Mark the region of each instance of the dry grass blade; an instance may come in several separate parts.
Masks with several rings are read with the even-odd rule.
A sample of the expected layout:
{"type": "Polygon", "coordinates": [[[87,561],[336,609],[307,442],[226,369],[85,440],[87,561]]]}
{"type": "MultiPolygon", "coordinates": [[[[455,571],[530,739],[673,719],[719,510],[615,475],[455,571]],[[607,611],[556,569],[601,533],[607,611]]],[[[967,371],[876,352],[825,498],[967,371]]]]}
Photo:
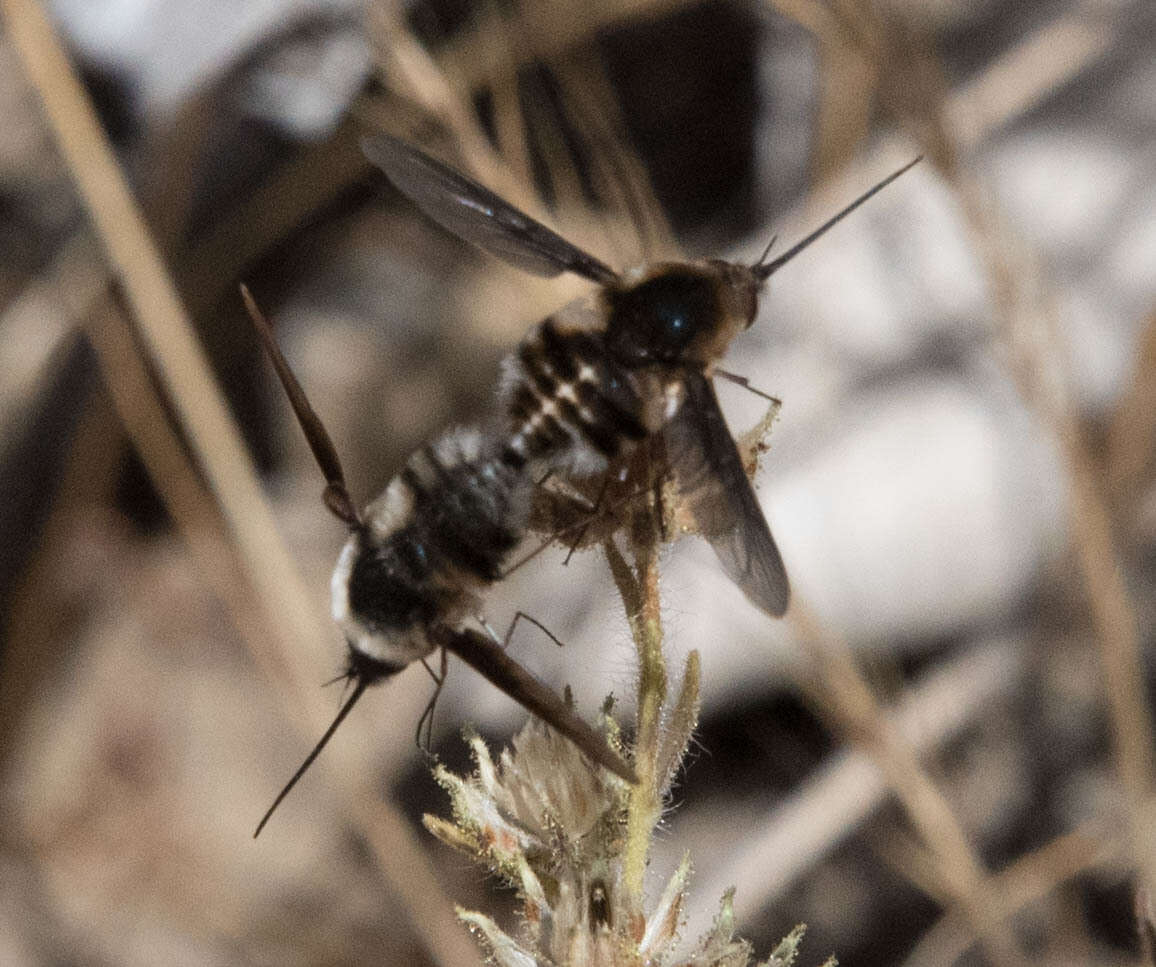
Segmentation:
{"type": "Polygon", "coordinates": [[[1137,497],[1137,490],[1150,479],[1156,460],[1156,311],[1145,326],[1137,353],[1130,388],[1118,405],[1109,425],[1106,460],[1109,489],[1115,503],[1125,506],[1137,497]]]}
{"type": "Polygon", "coordinates": [[[41,97],[58,141],[139,324],[142,338],[172,396],[206,476],[218,499],[239,552],[246,558],[247,573],[270,612],[283,614],[279,624],[287,645],[319,637],[323,629],[309,607],[297,574],[279,540],[250,461],[193,334],[193,327],[179,300],[90,103],[40,7],[31,0],[4,0],[3,8],[29,74],[41,97]]]}
{"type": "Polygon", "coordinates": [[[30,562],[10,593],[13,602],[4,624],[4,675],[0,676],[0,761],[8,761],[17,740],[21,720],[39,696],[60,662],[67,660],[67,632],[77,617],[69,595],[62,597],[59,583],[54,578],[70,556],[77,522],[93,511],[114,487],[123,437],[108,417],[107,401],[90,387],[80,405],[79,424],[74,428],[50,514],[43,526],[30,562]]]}
{"type": "Polygon", "coordinates": [[[343,125],[332,138],[305,151],[286,166],[270,181],[229,212],[208,236],[198,241],[182,258],[177,269],[181,291],[189,293],[198,301],[190,307],[194,313],[213,306],[227,293],[238,273],[296,229],[307,216],[316,211],[366,174],[370,167],[358,146],[358,127],[351,122],[343,125]]]}
{"type": "MultiPolygon", "coordinates": [[[[764,815],[753,817],[749,827],[736,829],[735,845],[710,880],[700,885],[703,896],[714,896],[733,883],[751,884],[736,896],[735,914],[744,921],[781,901],[800,879],[865,823],[881,807],[890,790],[868,751],[862,747],[836,753],[784,801],[774,804],[764,815]]],[[[897,730],[922,758],[930,757],[958,737],[994,706],[1009,704],[1022,682],[1023,668],[1014,641],[1000,641],[974,649],[912,688],[899,705],[888,712],[897,730]],[[968,696],[968,702],[959,702],[960,695],[968,696]]]]}
{"type": "Polygon", "coordinates": [[[175,431],[169,424],[167,414],[141,357],[129,322],[117,301],[110,297],[93,310],[85,325],[116,413],[174,520],[201,573],[210,583],[213,591],[229,610],[232,619],[248,640],[265,637],[264,624],[245,587],[238,561],[233,555],[211,495],[204,489],[175,431]]]}
{"type": "MultiPolygon", "coordinates": [[[[1061,884],[1083,873],[1118,859],[1119,843],[1105,843],[1102,829],[1089,828],[1062,835],[1036,850],[1020,858],[991,880],[990,886],[997,901],[994,905],[1006,918],[1053,893],[1061,884]]],[[[933,965],[957,962],[973,944],[973,938],[967,924],[956,914],[949,913],[925,935],[905,962],[905,967],[929,967],[933,965]]]]}
{"type": "Polygon", "coordinates": [[[994,960],[1005,965],[1024,962],[1012,938],[1006,934],[1001,919],[990,906],[987,876],[953,810],[917,757],[913,746],[899,732],[878,701],[844,645],[822,632],[797,599],[790,612],[798,639],[806,648],[812,664],[811,693],[823,715],[830,718],[842,733],[873,757],[921,838],[934,857],[937,876],[945,892],[963,911],[994,960]]]}
{"type": "Polygon", "coordinates": [[[375,33],[390,86],[419,106],[431,117],[441,122],[454,135],[465,162],[465,170],[497,194],[528,214],[549,224],[536,195],[493,151],[484,132],[467,105],[468,99],[460,93],[434,60],[397,18],[397,10],[384,4],[376,4],[372,9],[371,28],[375,33]]]}
{"type": "MultiPolygon", "coordinates": [[[[67,240],[54,255],[51,261],[30,284],[24,287],[0,312],[0,332],[11,334],[23,332],[34,334],[35,342],[32,346],[28,337],[17,339],[10,336],[0,341],[0,414],[7,415],[17,412],[60,344],[71,336],[81,319],[104,294],[109,284],[109,273],[101,262],[98,248],[88,231],[81,231],[67,240]]],[[[10,432],[11,427],[0,420],[0,433],[10,432]]]]}
{"type": "Polygon", "coordinates": [[[556,65],[557,78],[567,106],[591,147],[591,175],[598,191],[606,198],[609,208],[618,218],[603,220],[605,228],[619,249],[625,248],[626,255],[618,260],[622,265],[684,257],[655,192],[645,167],[629,146],[630,141],[617,99],[601,62],[590,54],[556,65]],[[624,244],[616,240],[628,230],[630,238],[624,244]]]}
{"type": "MultiPolygon", "coordinates": [[[[248,583],[253,587],[281,648],[271,654],[263,638],[250,639],[265,669],[283,669],[275,676],[289,708],[309,708],[301,698],[306,677],[301,666],[312,647],[325,639],[325,627],[309,604],[310,598],[278,536],[253,468],[193,333],[192,324],[178,298],[88,98],[42,9],[32,0],[4,0],[0,4],[28,74],[41,97],[60,146],[135,315],[144,342],[168,390],[226,522],[231,546],[241,559],[248,583]]],[[[412,927],[440,963],[467,963],[474,956],[453,923],[452,913],[416,843],[406,836],[404,824],[387,809],[374,811],[376,819],[360,814],[386,873],[411,914],[412,927]]],[[[360,793],[353,796],[356,809],[364,797],[360,793]]]]}
{"type": "Polygon", "coordinates": [[[1087,9],[1059,17],[1023,38],[976,77],[953,92],[944,107],[945,126],[965,151],[978,144],[995,129],[1031,110],[1055,90],[1101,59],[1113,45],[1116,38],[1106,24],[1088,16],[1087,9]]]}
{"type": "MultiPolygon", "coordinates": [[[[1063,18],[1024,41],[993,69],[993,76],[973,82],[964,94],[949,99],[941,70],[927,48],[881,20],[878,11],[867,3],[849,2],[838,7],[837,16],[844,31],[889,81],[884,92],[885,105],[932,159],[959,198],[983,263],[995,307],[997,331],[1008,352],[1022,395],[1052,429],[1062,451],[1071,484],[1069,513],[1074,544],[1086,586],[1104,670],[1120,777],[1130,804],[1131,828],[1140,863],[1150,878],[1152,859],[1141,806],[1151,790],[1151,732],[1148,700],[1144,689],[1135,611],[1126,589],[1097,472],[1075,412],[1050,287],[1024,244],[1017,242],[988,194],[961,166],[966,147],[1011,112],[1025,109],[1065,79],[1088,67],[1110,47],[1111,31],[1101,22],[1092,26],[1063,18]],[[1005,91],[998,78],[1015,67],[1018,81],[1005,91]],[[1019,70],[1026,64],[1038,63],[1046,59],[1048,69],[1019,70]],[[1000,90],[999,98],[981,97],[1000,90]]],[[[959,886],[980,887],[977,864],[966,862],[961,842],[950,848],[959,886]]],[[[826,18],[831,8],[823,4],[799,3],[812,16],[826,18]]],[[[907,804],[920,809],[933,804],[935,799],[916,795],[907,804]]]]}

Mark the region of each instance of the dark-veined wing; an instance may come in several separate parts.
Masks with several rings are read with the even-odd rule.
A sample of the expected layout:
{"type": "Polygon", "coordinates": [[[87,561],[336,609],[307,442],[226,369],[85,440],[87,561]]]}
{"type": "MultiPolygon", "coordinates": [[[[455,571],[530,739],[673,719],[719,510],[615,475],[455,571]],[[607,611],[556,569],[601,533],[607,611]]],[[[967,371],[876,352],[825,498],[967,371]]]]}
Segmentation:
{"type": "Polygon", "coordinates": [[[567,270],[604,285],[614,282],[618,275],[598,259],[578,248],[478,183],[395,137],[382,133],[361,139],[362,149],[371,162],[380,167],[397,188],[433,220],[462,239],[515,266],[534,275],[551,278],[567,270]]]}
{"type": "Polygon", "coordinates": [[[754,604],[776,618],[786,612],[790,587],[783,562],[743,466],[740,454],[728,429],[710,381],[702,374],[692,370],[686,374],[684,403],[663,430],[668,459],[681,497],[702,534],[711,542],[726,573],[754,604]]]}

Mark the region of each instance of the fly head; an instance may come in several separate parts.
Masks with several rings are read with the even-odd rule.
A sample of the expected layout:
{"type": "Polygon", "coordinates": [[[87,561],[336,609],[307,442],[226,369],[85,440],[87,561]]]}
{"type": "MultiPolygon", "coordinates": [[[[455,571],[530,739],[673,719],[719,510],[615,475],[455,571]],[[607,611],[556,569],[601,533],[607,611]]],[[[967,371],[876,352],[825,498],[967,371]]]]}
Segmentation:
{"type": "Polygon", "coordinates": [[[699,263],[673,263],[661,265],[634,284],[608,287],[605,292],[607,315],[606,343],[610,352],[624,367],[635,368],[654,364],[706,366],[722,355],[734,334],[749,325],[754,318],[759,282],[748,268],[715,260],[699,263]]]}

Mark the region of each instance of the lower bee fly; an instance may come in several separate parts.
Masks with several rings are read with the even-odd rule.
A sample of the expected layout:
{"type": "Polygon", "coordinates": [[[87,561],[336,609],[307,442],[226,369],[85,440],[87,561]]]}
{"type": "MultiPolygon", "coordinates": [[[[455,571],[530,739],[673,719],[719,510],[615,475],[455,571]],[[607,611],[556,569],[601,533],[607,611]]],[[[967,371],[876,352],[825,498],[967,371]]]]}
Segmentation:
{"type": "Polygon", "coordinates": [[[524,535],[530,506],[532,482],[515,448],[496,445],[478,429],[452,429],[414,454],[381,495],[359,513],[348,493],[337,451],[275,341],[272,331],[246,288],[241,289],[246,305],[326,480],[323,502],[351,531],[331,579],[332,613],[348,642],[346,677],[354,687],[325,733],[261,819],[253,836],[258,836],[272,814],[323,749],[366,689],[440,649],[453,653],[580,748],[593,761],[633,783],[634,771],[571,706],[507,655],[500,643],[462,623],[477,612],[479,592],[499,577],[503,561],[524,535]]]}

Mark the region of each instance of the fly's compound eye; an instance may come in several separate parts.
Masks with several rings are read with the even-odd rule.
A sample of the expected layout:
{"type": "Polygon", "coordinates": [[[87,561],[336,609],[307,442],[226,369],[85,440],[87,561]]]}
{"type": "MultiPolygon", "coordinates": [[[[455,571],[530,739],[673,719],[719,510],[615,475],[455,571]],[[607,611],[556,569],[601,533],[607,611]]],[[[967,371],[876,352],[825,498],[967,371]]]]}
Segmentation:
{"type": "Polygon", "coordinates": [[[612,350],[626,363],[675,362],[683,359],[697,337],[713,330],[719,317],[719,307],[714,281],[696,272],[674,270],[665,272],[636,286],[610,294],[611,309],[607,336],[612,350]]]}

